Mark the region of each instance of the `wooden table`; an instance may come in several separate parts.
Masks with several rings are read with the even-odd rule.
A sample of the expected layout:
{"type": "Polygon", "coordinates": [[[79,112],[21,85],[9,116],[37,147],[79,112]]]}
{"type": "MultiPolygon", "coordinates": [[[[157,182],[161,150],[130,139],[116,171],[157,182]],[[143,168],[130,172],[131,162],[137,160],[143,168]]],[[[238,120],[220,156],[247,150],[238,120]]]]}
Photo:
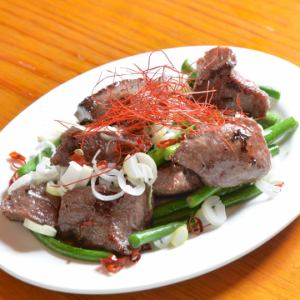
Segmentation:
{"type": "MultiPolygon", "coordinates": [[[[22,110],[45,93],[65,81],[93,67],[130,55],[151,50],[187,45],[218,44],[226,44],[252,48],[268,52],[289,60],[296,64],[300,65],[300,2],[295,0],[283,1],[268,0],[262,1],[238,0],[208,1],[188,1],[184,0],[160,1],[156,0],[148,1],[115,1],[80,0],[74,1],[34,0],[0,0],[0,26],[1,36],[0,65],[1,71],[0,104],[0,129],[4,126],[22,110]]],[[[300,299],[300,219],[298,219],[274,239],[247,256],[225,267],[198,278],[171,286],[149,291],[119,296],[106,296],[101,298],[119,299],[200,299],[300,299]]],[[[89,296],[75,296],[47,291],[28,285],[0,272],[0,299],[87,299],[89,296]]]]}

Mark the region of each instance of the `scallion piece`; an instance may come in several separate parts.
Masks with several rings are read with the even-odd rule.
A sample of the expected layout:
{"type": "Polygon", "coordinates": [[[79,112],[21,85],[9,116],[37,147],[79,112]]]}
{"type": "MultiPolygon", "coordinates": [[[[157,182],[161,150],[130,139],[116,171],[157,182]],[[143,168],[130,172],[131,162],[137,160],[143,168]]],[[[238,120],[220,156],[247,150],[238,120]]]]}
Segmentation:
{"type": "Polygon", "coordinates": [[[267,86],[259,86],[260,89],[266,92],[269,96],[270,97],[276,100],[279,100],[281,95],[279,91],[274,89],[274,88],[267,86]]]}

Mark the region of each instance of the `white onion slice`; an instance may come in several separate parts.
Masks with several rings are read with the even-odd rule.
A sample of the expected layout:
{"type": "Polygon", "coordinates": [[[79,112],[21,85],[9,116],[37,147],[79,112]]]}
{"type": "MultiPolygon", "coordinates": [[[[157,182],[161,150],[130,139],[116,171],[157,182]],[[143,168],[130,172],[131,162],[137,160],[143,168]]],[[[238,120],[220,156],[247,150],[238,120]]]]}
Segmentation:
{"type": "Polygon", "coordinates": [[[71,161],[65,173],[61,176],[60,183],[65,186],[68,190],[72,190],[75,187],[80,175],[82,168],[79,164],[73,161],[71,161]]]}
{"type": "Polygon", "coordinates": [[[170,243],[173,236],[173,234],[169,234],[171,235],[168,235],[158,240],[153,242],[154,246],[157,248],[162,249],[167,247],[170,243]]]}
{"type": "Polygon", "coordinates": [[[38,155],[44,150],[47,148],[50,148],[52,152],[52,153],[51,157],[52,156],[54,155],[56,151],[56,147],[52,142],[48,141],[44,141],[40,143],[36,148],[37,153],[38,155]]]}
{"type": "Polygon", "coordinates": [[[99,200],[106,201],[112,201],[118,199],[124,195],[126,193],[123,190],[118,193],[117,193],[113,195],[105,195],[100,193],[96,191],[95,185],[97,177],[92,177],[91,182],[91,186],[93,195],[99,200]]]}
{"type": "Polygon", "coordinates": [[[80,104],[77,109],[76,116],[77,114],[77,119],[80,121],[87,120],[91,120],[92,118],[91,114],[84,106],[80,106],[80,104]]]}
{"type": "Polygon", "coordinates": [[[157,143],[161,140],[166,133],[168,129],[167,127],[162,125],[157,124],[150,126],[150,132],[153,135],[151,139],[152,143],[156,144],[157,143]]]}
{"type": "Polygon", "coordinates": [[[67,190],[62,186],[58,185],[57,186],[54,182],[51,181],[47,182],[46,189],[47,193],[49,193],[51,195],[59,197],[63,196],[66,192],[67,190]]]}
{"type": "Polygon", "coordinates": [[[56,236],[57,232],[57,231],[54,227],[47,225],[41,225],[26,218],[25,219],[23,225],[30,230],[34,232],[42,234],[48,236],[52,237],[56,236]]]}
{"type": "Polygon", "coordinates": [[[201,209],[201,208],[197,210],[194,216],[199,219],[202,223],[203,226],[205,226],[209,225],[209,223],[207,219],[205,217],[201,209]]]}
{"type": "Polygon", "coordinates": [[[45,182],[53,180],[57,180],[59,176],[58,168],[55,166],[51,165],[51,163],[50,158],[46,157],[43,157],[37,166],[33,176],[34,181],[37,183],[45,182]]]}
{"type": "Polygon", "coordinates": [[[221,226],[226,220],[227,219],[225,207],[224,205],[221,201],[219,196],[211,196],[203,203],[201,208],[204,216],[207,220],[208,222],[214,226],[221,226]]]}
{"type": "Polygon", "coordinates": [[[157,144],[159,142],[170,139],[176,139],[180,137],[181,135],[181,131],[176,129],[175,129],[165,126],[159,124],[155,124],[150,127],[150,133],[154,136],[152,136],[151,140],[153,144],[157,144]]]}
{"type": "Polygon", "coordinates": [[[155,162],[152,157],[151,158],[148,154],[141,152],[139,152],[134,155],[136,155],[139,162],[147,165],[151,168],[153,175],[153,183],[156,180],[157,176],[157,166],[155,162]]]}
{"type": "Polygon", "coordinates": [[[138,163],[139,168],[143,175],[143,181],[148,184],[151,185],[152,185],[155,180],[153,174],[152,170],[151,169],[148,165],[142,163],[138,163]]]}
{"type": "Polygon", "coordinates": [[[145,190],[145,186],[144,182],[142,182],[138,185],[134,187],[126,183],[126,180],[124,176],[124,172],[125,171],[121,170],[118,175],[118,183],[120,187],[124,192],[134,196],[137,196],[142,195],[145,190]]]}
{"type": "Polygon", "coordinates": [[[80,172],[79,176],[78,181],[76,184],[76,187],[83,187],[87,185],[88,183],[89,182],[94,170],[90,167],[86,165],[83,165],[80,172]]]}
{"type": "Polygon", "coordinates": [[[95,153],[94,157],[93,157],[91,162],[94,169],[98,168],[97,167],[97,158],[101,151],[101,149],[100,149],[95,153]]]}
{"type": "Polygon", "coordinates": [[[172,235],[171,244],[175,247],[177,247],[183,244],[188,238],[188,232],[187,225],[185,224],[175,230],[175,231],[172,235]]]}
{"type": "Polygon", "coordinates": [[[273,198],[274,197],[279,193],[281,192],[281,188],[280,187],[275,185],[275,183],[271,183],[266,180],[262,178],[263,179],[260,179],[255,182],[255,186],[262,192],[267,194],[268,195],[273,198]]]}
{"type": "Polygon", "coordinates": [[[133,155],[131,156],[127,156],[124,161],[123,165],[124,173],[129,177],[133,179],[141,179],[143,175],[138,165],[137,155],[133,155]]]}
{"type": "Polygon", "coordinates": [[[145,182],[150,185],[152,185],[155,181],[157,177],[157,167],[154,161],[150,156],[145,153],[140,152],[126,158],[124,162],[123,167],[124,172],[127,176],[129,181],[132,182],[136,180],[140,180],[145,182]]]}
{"type": "Polygon", "coordinates": [[[11,192],[23,186],[29,185],[32,182],[33,178],[33,172],[29,172],[31,173],[26,174],[19,178],[12,184],[10,186],[8,189],[8,194],[11,194],[11,192]]]}
{"type": "Polygon", "coordinates": [[[98,176],[106,181],[114,183],[116,183],[118,182],[118,178],[117,177],[119,173],[119,170],[113,169],[105,173],[102,172],[105,172],[105,170],[101,170],[99,169],[95,170],[96,174],[98,171],[99,173],[103,173],[98,176]]]}

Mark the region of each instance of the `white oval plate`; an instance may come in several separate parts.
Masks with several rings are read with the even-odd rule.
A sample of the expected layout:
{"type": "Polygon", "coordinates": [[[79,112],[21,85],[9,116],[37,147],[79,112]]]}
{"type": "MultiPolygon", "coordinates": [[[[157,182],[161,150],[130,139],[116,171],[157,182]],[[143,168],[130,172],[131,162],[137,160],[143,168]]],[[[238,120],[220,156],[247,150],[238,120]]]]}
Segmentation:
{"type": "MultiPolygon", "coordinates": [[[[66,258],[48,251],[21,225],[0,216],[0,265],[3,270],[15,277],[28,283],[52,290],[86,294],[105,294],[120,293],[143,290],[175,283],[204,274],[231,262],[250,252],[270,239],[297,217],[300,212],[300,202],[298,198],[298,177],[296,173],[300,164],[299,157],[300,129],[282,147],[276,168],[280,177],[285,183],[284,188],[277,198],[271,200],[262,196],[246,204],[228,210],[228,220],[223,226],[188,241],[182,246],[175,249],[157,251],[144,254],[138,264],[111,276],[105,275],[96,270],[98,265],[73,261],[68,264],[66,258]]],[[[119,67],[131,67],[136,64],[143,68],[147,67],[149,52],[116,61],[89,71],[61,85],[42,97],[13,120],[0,134],[0,157],[1,169],[0,190],[1,196],[5,191],[11,174],[6,158],[11,151],[15,150],[27,155],[31,154],[36,144],[36,137],[55,125],[53,119],[66,120],[70,119],[78,103],[86,96],[90,94],[102,71],[117,69],[120,74],[125,71],[119,67]]],[[[282,98],[276,108],[282,116],[292,115],[300,120],[300,111],[297,97],[300,84],[300,69],[294,65],[277,57],[257,51],[233,47],[238,59],[237,69],[246,77],[259,83],[275,87],[282,92],[282,98]]],[[[185,57],[194,61],[211,47],[196,46],[164,50],[172,62],[179,68],[185,57]]],[[[166,60],[162,52],[157,52],[152,55],[151,61],[153,66],[165,64],[166,60]]]]}

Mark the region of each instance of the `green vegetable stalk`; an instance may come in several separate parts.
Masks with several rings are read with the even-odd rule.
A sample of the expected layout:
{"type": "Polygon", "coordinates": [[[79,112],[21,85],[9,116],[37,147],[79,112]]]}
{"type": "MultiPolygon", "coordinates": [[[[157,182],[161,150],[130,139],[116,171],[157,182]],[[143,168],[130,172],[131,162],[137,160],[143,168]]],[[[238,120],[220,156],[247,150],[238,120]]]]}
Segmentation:
{"type": "Polygon", "coordinates": [[[164,225],[163,225],[156,227],[147,229],[143,231],[136,232],[132,234],[128,237],[129,242],[133,248],[137,248],[141,246],[150,242],[158,240],[165,236],[166,236],[172,233],[178,228],[186,223],[185,221],[181,222],[175,222],[164,225]]]}
{"type": "Polygon", "coordinates": [[[19,176],[22,176],[33,171],[35,171],[38,164],[41,161],[42,157],[50,157],[52,156],[52,152],[51,148],[45,148],[41,153],[30,160],[25,164],[18,169],[17,172],[19,176]]]}
{"type": "Polygon", "coordinates": [[[98,261],[102,258],[106,258],[114,254],[111,253],[106,251],[100,251],[78,248],[62,242],[52,237],[49,237],[38,233],[32,232],[36,239],[43,243],[45,246],[54,251],[68,257],[85,261],[96,262],[100,262],[98,261]]]}

